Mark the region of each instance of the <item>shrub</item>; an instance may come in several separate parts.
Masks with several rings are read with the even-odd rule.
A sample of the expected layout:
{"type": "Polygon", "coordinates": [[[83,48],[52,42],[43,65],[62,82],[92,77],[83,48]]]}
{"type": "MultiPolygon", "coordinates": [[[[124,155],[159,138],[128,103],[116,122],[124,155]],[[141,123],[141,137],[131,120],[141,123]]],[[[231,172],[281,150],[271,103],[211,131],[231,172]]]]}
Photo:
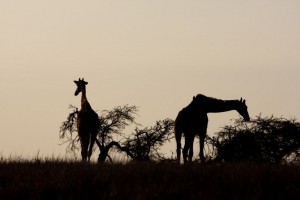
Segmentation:
{"type": "Polygon", "coordinates": [[[213,152],[216,156],[215,160],[223,160],[227,161],[232,160],[245,160],[250,159],[260,161],[265,161],[278,163],[282,160],[284,156],[292,152],[296,152],[300,147],[300,123],[293,119],[278,118],[273,116],[269,117],[262,117],[259,115],[255,119],[248,123],[244,123],[241,119],[235,121],[234,125],[225,126],[215,137],[208,138],[207,142],[213,146],[213,152]]]}

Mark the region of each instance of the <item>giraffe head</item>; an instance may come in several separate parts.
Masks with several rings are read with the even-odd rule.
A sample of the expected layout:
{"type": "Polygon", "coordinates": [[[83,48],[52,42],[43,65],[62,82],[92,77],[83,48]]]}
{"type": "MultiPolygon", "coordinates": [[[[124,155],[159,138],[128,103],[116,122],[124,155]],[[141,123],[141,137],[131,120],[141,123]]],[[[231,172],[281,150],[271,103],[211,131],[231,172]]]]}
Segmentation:
{"type": "Polygon", "coordinates": [[[77,88],[75,92],[75,96],[76,96],[85,89],[85,87],[88,83],[89,82],[85,82],[83,77],[81,81],[80,77],[78,81],[74,81],[77,86],[77,88]]]}
{"type": "Polygon", "coordinates": [[[237,108],[237,112],[243,117],[245,121],[250,121],[250,119],[249,114],[247,109],[246,100],[244,100],[241,98],[239,102],[239,104],[237,108]]]}

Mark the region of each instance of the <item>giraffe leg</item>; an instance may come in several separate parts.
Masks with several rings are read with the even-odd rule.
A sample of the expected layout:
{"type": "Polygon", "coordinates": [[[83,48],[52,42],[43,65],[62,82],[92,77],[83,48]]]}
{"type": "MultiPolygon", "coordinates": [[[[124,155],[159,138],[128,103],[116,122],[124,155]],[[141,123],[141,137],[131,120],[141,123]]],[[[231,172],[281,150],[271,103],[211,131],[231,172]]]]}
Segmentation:
{"type": "Polygon", "coordinates": [[[200,136],[200,151],[199,155],[200,157],[201,163],[205,162],[204,151],[204,146],[205,134],[204,136],[200,136]]]}
{"type": "Polygon", "coordinates": [[[190,145],[189,154],[189,162],[193,161],[192,160],[193,154],[193,149],[194,137],[192,137],[190,138],[189,147],[190,145]]]}
{"type": "Polygon", "coordinates": [[[180,163],[181,151],[181,138],[182,134],[181,131],[180,131],[177,129],[175,129],[175,136],[177,147],[176,152],[177,150],[177,162],[180,163]]]}
{"type": "Polygon", "coordinates": [[[187,163],[187,154],[188,150],[186,146],[187,145],[185,145],[182,152],[183,153],[183,157],[184,163],[187,163]]]}
{"type": "MultiPolygon", "coordinates": [[[[193,138],[191,134],[189,132],[185,134],[185,144],[183,149],[183,153],[184,163],[187,163],[188,152],[190,157],[191,154],[193,154],[193,150],[190,150],[193,148],[192,145],[193,138]]],[[[189,156],[189,161],[191,161],[190,158],[189,156]]]]}
{"type": "Polygon", "coordinates": [[[81,151],[82,161],[86,162],[85,161],[87,160],[88,152],[89,136],[87,134],[83,134],[80,136],[81,144],[81,151]]]}
{"type": "Polygon", "coordinates": [[[205,161],[204,152],[204,144],[206,136],[206,127],[204,130],[203,128],[199,135],[200,136],[199,138],[200,142],[199,140],[200,147],[200,151],[199,154],[201,162],[202,163],[206,162],[205,161]]]}
{"type": "Polygon", "coordinates": [[[177,143],[177,162],[180,163],[181,151],[181,143],[177,143]]]}
{"type": "Polygon", "coordinates": [[[182,149],[184,163],[187,163],[187,156],[189,148],[187,140],[187,137],[185,137],[185,142],[183,150],[182,149]]]}
{"type": "Polygon", "coordinates": [[[200,146],[200,150],[199,154],[201,162],[202,163],[206,162],[205,161],[204,152],[204,144],[207,132],[208,120],[207,114],[203,116],[203,121],[201,123],[201,128],[199,132],[199,137],[200,143],[199,141],[200,146]]]}
{"type": "Polygon", "coordinates": [[[93,133],[92,135],[91,133],[90,144],[88,152],[88,161],[90,161],[90,158],[92,154],[94,144],[96,140],[97,133],[93,133]]]}

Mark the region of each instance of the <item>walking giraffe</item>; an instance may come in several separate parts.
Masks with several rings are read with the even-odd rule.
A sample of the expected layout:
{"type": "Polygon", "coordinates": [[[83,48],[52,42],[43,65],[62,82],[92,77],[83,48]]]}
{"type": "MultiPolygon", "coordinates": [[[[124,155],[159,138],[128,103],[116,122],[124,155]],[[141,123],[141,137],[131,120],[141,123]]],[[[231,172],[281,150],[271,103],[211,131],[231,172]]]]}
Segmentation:
{"type": "Polygon", "coordinates": [[[78,133],[81,145],[81,151],[82,161],[86,161],[86,160],[90,161],[90,158],[92,154],[93,148],[93,146],[96,140],[97,133],[99,129],[100,124],[99,119],[97,113],[93,110],[88,101],[86,95],[86,85],[89,83],[84,81],[84,77],[81,81],[80,77],[78,81],[74,81],[77,86],[77,88],[75,92],[75,96],[77,96],[80,92],[82,93],[81,102],[81,108],[78,114],[77,121],[77,125],[78,133]]]}
{"type": "Polygon", "coordinates": [[[212,113],[225,112],[235,110],[243,117],[245,121],[249,121],[250,119],[249,115],[247,110],[246,101],[241,98],[241,100],[221,100],[205,96],[199,93],[196,97],[194,95],[192,102],[188,106],[184,108],[179,112],[175,121],[175,137],[177,145],[177,160],[180,164],[181,146],[181,139],[183,132],[185,136],[185,144],[182,153],[185,164],[187,161],[187,156],[189,161],[191,161],[193,156],[193,146],[194,138],[198,133],[200,140],[200,152],[199,154],[201,162],[205,162],[204,151],[204,141],[206,136],[208,121],[207,113],[212,113]]]}

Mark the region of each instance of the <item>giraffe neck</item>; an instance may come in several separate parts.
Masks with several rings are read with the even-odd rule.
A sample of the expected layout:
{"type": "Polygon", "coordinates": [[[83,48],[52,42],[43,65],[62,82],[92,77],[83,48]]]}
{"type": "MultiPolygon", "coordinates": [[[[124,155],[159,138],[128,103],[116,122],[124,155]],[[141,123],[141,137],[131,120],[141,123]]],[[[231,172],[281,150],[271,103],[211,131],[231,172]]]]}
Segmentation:
{"type": "Polygon", "coordinates": [[[86,94],[86,90],[85,85],[82,90],[81,103],[81,110],[83,111],[90,110],[91,108],[91,107],[87,99],[86,94]]]}
{"type": "Polygon", "coordinates": [[[84,86],[82,90],[81,103],[82,103],[86,101],[87,100],[86,93],[86,89],[84,86]]]}
{"type": "Polygon", "coordinates": [[[212,113],[225,112],[233,110],[237,110],[238,105],[239,101],[237,100],[222,100],[218,101],[219,102],[213,104],[208,107],[207,108],[207,112],[212,113]]]}

